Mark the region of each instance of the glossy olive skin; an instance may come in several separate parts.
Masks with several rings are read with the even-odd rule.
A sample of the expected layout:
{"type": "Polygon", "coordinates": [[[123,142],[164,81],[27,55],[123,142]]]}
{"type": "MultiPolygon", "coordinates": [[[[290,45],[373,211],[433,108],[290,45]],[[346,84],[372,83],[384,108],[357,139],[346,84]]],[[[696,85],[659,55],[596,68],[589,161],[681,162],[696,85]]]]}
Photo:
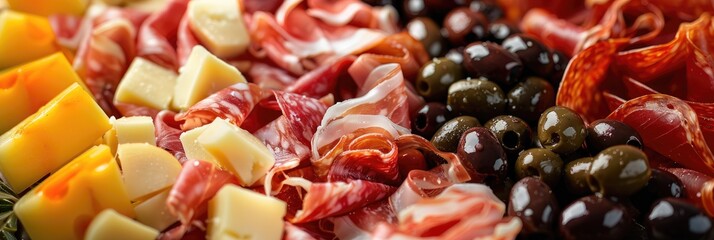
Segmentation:
{"type": "Polygon", "coordinates": [[[569,193],[580,196],[586,195],[591,193],[587,180],[588,175],[590,166],[592,164],[593,158],[591,157],[585,157],[568,162],[565,166],[564,170],[563,181],[565,186],[569,193]]]}
{"type": "Polygon", "coordinates": [[[488,34],[488,19],[481,13],[473,11],[466,7],[460,7],[449,12],[444,19],[442,26],[445,31],[445,35],[453,47],[454,46],[463,46],[471,42],[487,40],[488,34]]]}
{"type": "Polygon", "coordinates": [[[445,55],[444,57],[454,62],[463,66],[463,62],[464,58],[463,55],[463,51],[464,47],[454,47],[456,48],[451,48],[445,55]]]}
{"type": "Polygon", "coordinates": [[[504,17],[504,13],[502,8],[492,0],[474,0],[470,3],[469,7],[472,11],[477,12],[483,13],[488,19],[492,21],[504,17]]]}
{"type": "Polygon", "coordinates": [[[655,201],[662,198],[672,197],[675,198],[682,198],[686,197],[686,193],[685,188],[681,181],[673,174],[669,172],[656,169],[651,169],[651,175],[646,185],[636,193],[629,198],[639,207],[641,212],[646,213],[655,201]]]}
{"type": "Polygon", "coordinates": [[[541,113],[547,109],[555,105],[556,96],[556,92],[549,82],[539,77],[529,77],[523,82],[521,82],[514,86],[507,94],[508,104],[507,111],[509,114],[517,116],[529,123],[536,123],[540,117],[541,113]]]}
{"type": "Polygon", "coordinates": [[[466,115],[473,116],[481,120],[486,121],[496,116],[501,115],[505,112],[506,104],[506,100],[505,95],[499,86],[493,82],[482,79],[477,79],[473,80],[462,80],[454,83],[449,87],[447,99],[447,104],[456,115],[466,115]]]}
{"type": "Polygon", "coordinates": [[[524,65],[527,71],[541,77],[550,77],[550,75],[553,70],[553,62],[551,58],[551,53],[550,49],[536,39],[524,34],[515,34],[503,40],[502,46],[507,50],[516,54],[524,65]]]}
{"type": "Polygon", "coordinates": [[[540,148],[532,148],[522,152],[516,161],[515,168],[516,176],[520,179],[531,176],[536,177],[540,179],[554,189],[559,184],[563,170],[563,166],[564,164],[560,156],[549,150],[540,148]]]}
{"type": "Polygon", "coordinates": [[[450,152],[456,152],[459,142],[463,133],[467,130],[474,127],[480,127],[481,125],[479,121],[475,118],[470,116],[461,116],[452,119],[443,124],[436,132],[431,139],[431,143],[438,149],[441,151],[450,152]]]}
{"type": "Polygon", "coordinates": [[[587,135],[587,130],[583,119],[575,112],[565,107],[555,106],[545,110],[540,117],[537,130],[538,139],[542,146],[559,154],[566,154],[574,152],[582,146],[587,135]]]}
{"type": "Polygon", "coordinates": [[[632,228],[632,220],[625,207],[608,199],[591,195],[578,199],[572,203],[561,212],[559,223],[559,228],[561,236],[565,239],[572,240],[576,239],[581,240],[624,239],[628,233],[632,228]]]}
{"type": "Polygon", "coordinates": [[[417,113],[415,118],[412,122],[412,132],[421,136],[429,140],[434,134],[445,122],[449,120],[450,115],[445,105],[439,102],[429,102],[422,107],[417,113]]]}
{"type": "Polygon", "coordinates": [[[497,21],[489,24],[489,40],[493,42],[501,44],[503,41],[512,35],[519,33],[521,32],[517,27],[512,24],[505,21],[497,21]]]}
{"type": "Polygon", "coordinates": [[[561,82],[566,69],[570,59],[561,52],[556,50],[551,53],[551,58],[553,62],[553,70],[550,77],[551,84],[557,89],[559,88],[561,82]]]}
{"type": "Polygon", "coordinates": [[[436,20],[442,20],[446,13],[450,10],[460,5],[459,4],[458,1],[450,0],[403,0],[402,11],[405,16],[409,19],[417,17],[428,17],[432,18],[436,20]]]}
{"type": "Polygon", "coordinates": [[[596,192],[604,196],[623,197],[629,196],[638,191],[646,185],[651,175],[651,171],[648,160],[644,152],[634,147],[627,145],[619,145],[605,149],[595,156],[589,171],[587,181],[591,191],[596,192]]]}
{"type": "Polygon", "coordinates": [[[445,39],[442,37],[441,32],[439,25],[429,18],[423,17],[418,17],[409,21],[406,27],[408,33],[414,38],[422,43],[425,49],[431,57],[435,57],[443,55],[448,49],[448,47],[445,39]]]}
{"type": "Polygon", "coordinates": [[[498,140],[488,129],[481,127],[474,127],[463,133],[459,142],[457,149],[457,154],[471,176],[471,182],[481,183],[499,181],[506,178],[508,168],[506,155],[498,140]]]}
{"type": "Polygon", "coordinates": [[[492,132],[499,141],[503,149],[511,153],[517,153],[531,146],[532,142],[532,130],[526,122],[520,118],[509,115],[502,115],[493,118],[483,125],[492,132]]]}
{"type": "Polygon", "coordinates": [[[714,237],[712,220],[698,208],[683,200],[674,198],[666,198],[658,201],[654,204],[645,221],[645,224],[648,228],[650,237],[655,240],[674,239],[711,239],[714,237]]]}
{"type": "Polygon", "coordinates": [[[439,101],[443,102],[447,96],[449,88],[453,83],[464,78],[464,73],[461,66],[446,58],[436,58],[423,65],[419,72],[416,81],[416,88],[418,93],[427,99],[433,101],[439,101]]]}
{"type": "Polygon", "coordinates": [[[520,80],[524,67],[518,56],[506,50],[496,43],[486,42],[475,42],[466,46],[463,51],[463,65],[471,77],[484,77],[499,84],[503,88],[508,89],[520,80]]]}
{"type": "Polygon", "coordinates": [[[520,180],[512,187],[508,206],[507,215],[517,217],[521,219],[523,226],[520,234],[525,237],[538,236],[553,236],[555,232],[554,227],[558,219],[559,208],[557,204],[557,200],[550,187],[538,178],[531,177],[527,177],[520,180]]]}
{"type": "Polygon", "coordinates": [[[588,132],[586,139],[586,144],[588,149],[592,154],[596,154],[607,148],[618,145],[630,145],[641,149],[644,145],[641,137],[637,131],[623,122],[617,120],[607,119],[593,121],[587,128],[588,132]]]}

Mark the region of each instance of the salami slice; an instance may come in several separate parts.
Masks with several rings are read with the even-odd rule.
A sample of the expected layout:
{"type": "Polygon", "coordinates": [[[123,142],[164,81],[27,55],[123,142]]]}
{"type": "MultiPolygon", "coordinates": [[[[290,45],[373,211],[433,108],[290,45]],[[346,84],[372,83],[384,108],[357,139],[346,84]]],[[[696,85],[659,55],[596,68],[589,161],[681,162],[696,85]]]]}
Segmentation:
{"type": "Polygon", "coordinates": [[[271,93],[262,89],[256,85],[251,83],[238,83],[221,90],[200,101],[192,106],[184,112],[176,115],[176,121],[185,121],[181,126],[182,130],[187,130],[202,126],[210,123],[217,118],[226,119],[239,127],[251,112],[256,104],[271,95],[271,93]]]}

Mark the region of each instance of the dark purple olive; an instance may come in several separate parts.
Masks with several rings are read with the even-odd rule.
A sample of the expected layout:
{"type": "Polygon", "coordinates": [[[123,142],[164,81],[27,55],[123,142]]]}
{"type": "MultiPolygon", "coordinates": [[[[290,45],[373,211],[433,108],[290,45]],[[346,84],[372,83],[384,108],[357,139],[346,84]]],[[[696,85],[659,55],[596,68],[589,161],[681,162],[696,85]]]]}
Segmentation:
{"type": "Polygon", "coordinates": [[[452,9],[464,4],[459,1],[449,0],[403,0],[403,12],[405,16],[409,19],[416,17],[429,17],[436,20],[440,20],[452,9]]]}
{"type": "Polygon", "coordinates": [[[714,238],[713,231],[712,220],[698,208],[686,201],[674,198],[665,198],[655,203],[647,217],[645,224],[649,230],[650,237],[655,240],[674,239],[688,239],[695,240],[702,239],[702,240],[714,238]]]}
{"type": "Polygon", "coordinates": [[[512,24],[505,21],[497,21],[489,24],[489,40],[500,44],[507,38],[514,34],[520,33],[520,31],[517,27],[512,24]]]}
{"type": "Polygon", "coordinates": [[[464,7],[460,7],[449,12],[444,19],[442,26],[445,31],[445,34],[452,46],[463,46],[471,42],[485,40],[488,36],[488,19],[481,13],[471,11],[469,8],[464,7]]]}
{"type": "Polygon", "coordinates": [[[417,134],[429,140],[434,134],[445,122],[449,120],[449,113],[445,105],[441,103],[437,102],[430,102],[425,105],[417,112],[416,117],[412,123],[412,127],[413,133],[417,134]]]}
{"type": "Polygon", "coordinates": [[[524,65],[527,71],[541,77],[550,77],[550,75],[553,70],[553,62],[551,58],[551,54],[550,49],[536,39],[524,34],[515,34],[502,41],[502,46],[507,50],[516,54],[524,65]]]}
{"type": "Polygon", "coordinates": [[[418,17],[411,20],[406,26],[407,32],[415,39],[420,41],[424,47],[431,57],[437,57],[443,55],[447,50],[446,40],[442,37],[441,32],[439,25],[429,18],[423,17],[418,17]]]}
{"type": "Polygon", "coordinates": [[[556,199],[550,187],[539,179],[532,177],[526,177],[517,182],[512,188],[508,206],[508,216],[514,216],[521,219],[523,226],[521,233],[524,237],[543,236],[554,236],[554,228],[557,221],[559,210],[556,199]]]}
{"type": "Polygon", "coordinates": [[[607,148],[618,145],[630,145],[641,149],[644,145],[641,137],[637,131],[623,122],[617,120],[607,119],[601,119],[591,123],[587,129],[588,133],[586,139],[586,144],[589,151],[594,155],[607,148]]]}
{"type": "Polygon", "coordinates": [[[479,183],[505,179],[507,172],[507,160],[506,155],[497,138],[488,129],[481,127],[475,127],[469,129],[462,135],[457,148],[457,154],[471,176],[471,181],[479,183]]]}
{"type": "Polygon", "coordinates": [[[435,132],[430,141],[435,147],[441,151],[450,152],[455,153],[459,144],[459,142],[464,132],[471,128],[481,126],[480,122],[475,117],[467,116],[460,116],[449,120],[445,123],[435,132]]]}
{"type": "Polygon", "coordinates": [[[507,110],[509,114],[519,117],[523,119],[530,124],[536,125],[542,113],[547,109],[555,105],[556,96],[556,92],[548,81],[538,77],[529,77],[526,80],[515,85],[507,94],[508,103],[507,110]]]}
{"type": "Polygon", "coordinates": [[[561,82],[566,69],[570,59],[561,52],[556,50],[551,53],[551,58],[553,62],[553,70],[550,77],[551,84],[557,89],[559,88],[561,82]]]}
{"type": "Polygon", "coordinates": [[[463,52],[464,58],[463,64],[471,77],[484,77],[499,84],[502,88],[507,89],[519,81],[523,70],[523,65],[519,59],[518,56],[506,50],[497,44],[489,42],[474,42],[465,47],[463,52]]]}
{"type": "Polygon", "coordinates": [[[625,208],[620,204],[608,199],[591,195],[578,199],[572,203],[562,211],[559,222],[559,228],[561,236],[565,239],[571,240],[583,240],[624,239],[632,228],[632,219],[625,208]]]}
{"type": "Polygon", "coordinates": [[[469,6],[470,9],[475,12],[479,12],[485,15],[488,19],[492,21],[494,20],[501,19],[504,15],[503,9],[497,4],[492,0],[472,0],[469,6]]]}
{"type": "Polygon", "coordinates": [[[649,179],[645,186],[636,193],[631,196],[631,200],[638,206],[641,211],[647,212],[654,202],[659,199],[668,197],[681,198],[685,197],[686,192],[683,184],[675,175],[669,172],[656,169],[651,169],[651,174],[649,179]]]}

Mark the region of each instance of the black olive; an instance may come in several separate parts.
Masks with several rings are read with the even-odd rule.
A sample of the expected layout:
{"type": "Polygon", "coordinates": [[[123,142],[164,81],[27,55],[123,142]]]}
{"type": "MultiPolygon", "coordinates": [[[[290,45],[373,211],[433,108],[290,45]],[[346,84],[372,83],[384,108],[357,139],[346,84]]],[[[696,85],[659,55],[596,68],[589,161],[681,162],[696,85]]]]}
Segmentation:
{"type": "Polygon", "coordinates": [[[497,21],[489,24],[489,40],[493,42],[501,44],[504,40],[514,34],[520,33],[520,31],[517,27],[512,24],[505,21],[497,21]]]}
{"type": "Polygon", "coordinates": [[[457,150],[457,154],[471,176],[471,181],[479,183],[498,181],[505,179],[507,172],[507,159],[505,153],[501,147],[498,140],[488,129],[481,127],[474,127],[463,133],[460,139],[457,150]]]}
{"type": "Polygon", "coordinates": [[[642,212],[647,212],[654,202],[656,200],[668,197],[681,198],[686,197],[686,193],[685,188],[681,181],[673,174],[669,172],[656,169],[651,169],[651,175],[646,185],[636,193],[631,196],[631,200],[637,205],[642,212]]]}
{"type": "Polygon", "coordinates": [[[693,240],[702,239],[714,239],[713,231],[712,220],[698,208],[683,200],[672,198],[665,198],[655,203],[646,220],[646,224],[649,230],[650,236],[654,240],[667,239],[689,239],[693,240]]]}
{"type": "Polygon", "coordinates": [[[552,85],[557,89],[559,89],[560,84],[570,59],[561,52],[556,50],[551,53],[551,58],[553,62],[553,70],[551,75],[549,79],[552,85]]]}
{"type": "Polygon", "coordinates": [[[445,105],[441,103],[437,102],[428,103],[418,111],[414,120],[412,123],[412,127],[413,133],[417,134],[429,140],[434,134],[445,122],[449,120],[449,113],[445,105]]]}
{"type": "Polygon", "coordinates": [[[562,211],[559,222],[559,227],[561,235],[564,239],[571,240],[583,240],[624,239],[628,233],[632,228],[632,219],[625,208],[620,204],[608,199],[591,195],[578,199],[572,203],[562,211]]]}
{"type": "Polygon", "coordinates": [[[508,216],[514,216],[520,218],[523,224],[523,227],[520,234],[526,237],[542,236],[546,237],[550,237],[554,236],[554,228],[557,221],[559,210],[556,199],[550,187],[538,178],[531,177],[527,177],[520,180],[512,187],[508,207],[508,216]]]}
{"type": "Polygon", "coordinates": [[[521,118],[530,124],[535,124],[545,110],[555,105],[556,93],[551,84],[542,78],[536,77],[529,77],[523,82],[517,84],[507,93],[508,105],[507,110],[510,114],[521,118]]]}
{"type": "Polygon", "coordinates": [[[647,184],[651,173],[648,160],[644,152],[634,147],[627,145],[619,145],[605,149],[595,156],[591,164],[587,180],[591,190],[599,193],[604,196],[623,197],[629,196],[638,191],[647,184]]]}
{"type": "Polygon", "coordinates": [[[523,70],[523,65],[518,56],[506,50],[495,43],[487,42],[474,42],[465,47],[463,53],[464,59],[463,64],[471,77],[484,77],[499,84],[503,88],[508,89],[520,80],[523,70]]]}
{"type": "Polygon", "coordinates": [[[538,177],[544,182],[553,188],[554,188],[559,184],[563,170],[563,162],[559,156],[548,149],[537,148],[533,148],[524,151],[520,154],[516,162],[515,169],[516,176],[520,179],[530,176],[538,177]]]}
{"type": "Polygon", "coordinates": [[[461,116],[452,119],[443,124],[436,132],[431,139],[431,143],[438,149],[441,151],[450,152],[456,152],[460,139],[463,133],[470,128],[477,127],[481,126],[480,122],[475,118],[470,116],[461,116]]]}
{"type": "Polygon", "coordinates": [[[437,21],[440,21],[446,15],[448,11],[460,5],[464,5],[460,1],[446,0],[403,0],[403,12],[407,19],[411,19],[415,17],[429,17],[437,21]]]}
{"type": "Polygon", "coordinates": [[[503,41],[502,46],[507,50],[516,54],[529,72],[541,77],[550,77],[551,73],[553,70],[553,62],[551,58],[551,54],[550,49],[536,39],[524,34],[514,34],[503,41]]]}
{"type": "Polygon", "coordinates": [[[473,80],[463,80],[453,83],[448,90],[447,104],[456,115],[469,115],[485,121],[499,115],[504,113],[506,106],[506,102],[505,95],[498,85],[490,81],[482,79],[477,79],[473,80]]]}
{"type": "Polygon", "coordinates": [[[540,117],[537,131],[538,139],[542,146],[559,154],[566,154],[574,152],[583,146],[587,133],[586,127],[582,118],[576,113],[566,107],[554,106],[543,112],[540,117]]]}
{"type": "Polygon", "coordinates": [[[586,138],[586,145],[591,154],[596,154],[605,149],[617,145],[630,145],[641,149],[644,145],[642,139],[637,131],[628,125],[618,120],[602,119],[591,123],[588,127],[588,134],[586,138]]]}
{"type": "Polygon", "coordinates": [[[427,99],[433,101],[445,101],[448,93],[449,88],[454,82],[464,78],[464,74],[461,66],[446,58],[435,58],[421,67],[417,76],[416,83],[416,88],[418,93],[427,99]]]}
{"type": "Polygon", "coordinates": [[[429,18],[423,17],[418,17],[411,20],[406,26],[408,33],[414,38],[422,43],[425,49],[431,57],[437,57],[442,55],[448,50],[447,47],[446,40],[442,37],[441,32],[439,25],[429,18]]]}
{"type": "Polygon", "coordinates": [[[494,20],[501,19],[504,15],[503,9],[497,4],[492,0],[472,0],[469,7],[472,11],[477,12],[483,13],[490,20],[494,20]]]}
{"type": "Polygon", "coordinates": [[[481,13],[475,12],[465,7],[460,7],[449,12],[444,19],[442,26],[445,31],[445,35],[449,41],[453,46],[463,46],[471,42],[487,40],[486,39],[489,33],[488,28],[488,19],[481,13]]]}

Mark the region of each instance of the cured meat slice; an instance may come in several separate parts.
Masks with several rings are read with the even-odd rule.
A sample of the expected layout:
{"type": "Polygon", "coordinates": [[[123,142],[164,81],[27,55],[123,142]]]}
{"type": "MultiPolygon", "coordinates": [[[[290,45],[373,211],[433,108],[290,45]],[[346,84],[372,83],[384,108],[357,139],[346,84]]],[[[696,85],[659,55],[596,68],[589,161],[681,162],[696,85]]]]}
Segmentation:
{"type": "Polygon", "coordinates": [[[180,129],[180,123],[175,121],[175,113],[167,110],[165,110],[158,113],[154,120],[156,140],[157,146],[171,153],[182,163],[186,162],[188,160],[186,156],[185,151],[179,137],[182,132],[180,129]]]}
{"type": "Polygon", "coordinates": [[[189,0],[172,0],[167,3],[162,10],[154,13],[143,23],[139,30],[137,42],[137,56],[142,57],[169,69],[177,70],[179,66],[177,54],[174,47],[176,40],[179,23],[186,10],[189,0]]]}
{"type": "Polygon", "coordinates": [[[686,198],[706,211],[709,216],[714,216],[714,178],[705,174],[690,169],[682,168],[663,168],[667,171],[679,178],[683,185],[686,191],[686,198]]]}
{"type": "Polygon", "coordinates": [[[205,125],[210,123],[217,118],[226,119],[239,127],[251,112],[256,104],[271,95],[271,93],[262,89],[256,85],[251,83],[238,83],[219,91],[200,101],[185,111],[176,115],[176,121],[182,122],[181,127],[184,131],[205,125]]]}

